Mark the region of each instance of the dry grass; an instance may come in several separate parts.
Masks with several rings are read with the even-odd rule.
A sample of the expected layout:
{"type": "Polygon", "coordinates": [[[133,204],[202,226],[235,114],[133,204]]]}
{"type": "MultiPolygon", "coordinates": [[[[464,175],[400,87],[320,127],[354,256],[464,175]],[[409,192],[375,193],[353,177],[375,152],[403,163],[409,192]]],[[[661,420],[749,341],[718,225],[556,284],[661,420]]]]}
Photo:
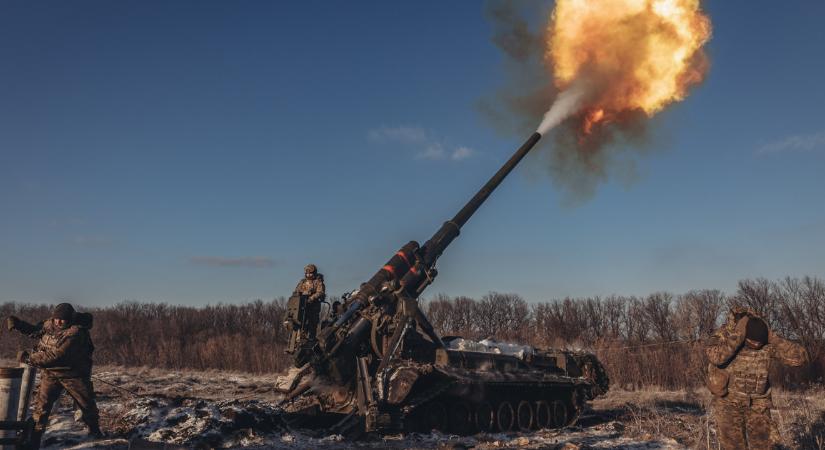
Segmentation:
{"type": "MultiPolygon", "coordinates": [[[[606,397],[594,401],[592,407],[595,413],[607,419],[617,420],[625,424],[625,435],[645,439],[668,437],[689,448],[706,449],[718,449],[715,426],[712,416],[712,396],[705,388],[695,391],[685,390],[671,391],[652,388],[641,391],[612,390],[606,397]]],[[[774,440],[784,448],[825,450],[825,389],[818,387],[800,392],[775,391],[772,415],[776,427],[774,440]]]]}
{"type": "Polygon", "coordinates": [[[214,400],[239,399],[253,398],[265,401],[276,401],[281,398],[281,394],[273,390],[278,374],[253,374],[239,371],[199,370],[188,369],[182,370],[172,370],[147,367],[95,366],[94,379],[95,390],[103,395],[128,398],[134,397],[127,392],[128,390],[142,396],[151,396],[191,398],[214,400]]]}
{"type": "Polygon", "coordinates": [[[776,431],[781,442],[788,447],[821,450],[825,449],[825,388],[819,387],[799,393],[795,392],[775,391],[773,396],[775,409],[771,412],[776,425],[776,431]]]}
{"type": "Polygon", "coordinates": [[[611,390],[606,397],[595,400],[592,405],[594,412],[619,421],[625,425],[625,434],[644,439],[652,439],[656,437],[669,437],[690,448],[704,448],[707,440],[711,438],[712,424],[707,413],[711,395],[705,390],[696,391],[688,390],[666,390],[652,388],[639,391],[611,390]]]}

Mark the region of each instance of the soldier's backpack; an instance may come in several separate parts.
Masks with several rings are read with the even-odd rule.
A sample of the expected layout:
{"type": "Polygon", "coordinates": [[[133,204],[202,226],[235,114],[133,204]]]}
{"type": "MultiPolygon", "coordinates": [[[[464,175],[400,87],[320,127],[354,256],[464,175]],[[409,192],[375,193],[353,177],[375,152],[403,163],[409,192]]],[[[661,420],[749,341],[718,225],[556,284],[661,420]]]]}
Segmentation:
{"type": "Polygon", "coordinates": [[[72,324],[85,328],[90,329],[93,327],[93,315],[90,313],[79,312],[75,312],[73,318],[72,324]]]}
{"type": "Polygon", "coordinates": [[[93,315],[90,313],[79,312],[75,312],[73,318],[73,325],[78,326],[87,330],[85,333],[86,334],[89,348],[89,352],[90,354],[94,352],[95,348],[90,335],[89,331],[93,326],[93,315]]]}

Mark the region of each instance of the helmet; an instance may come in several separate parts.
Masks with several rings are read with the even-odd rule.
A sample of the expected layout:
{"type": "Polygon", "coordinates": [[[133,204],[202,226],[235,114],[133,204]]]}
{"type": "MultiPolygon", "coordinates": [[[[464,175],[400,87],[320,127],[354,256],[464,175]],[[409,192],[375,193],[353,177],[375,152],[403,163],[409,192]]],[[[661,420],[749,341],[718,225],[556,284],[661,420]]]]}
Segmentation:
{"type": "Polygon", "coordinates": [[[74,315],[75,311],[71,304],[67,303],[61,303],[54,308],[52,312],[52,318],[60,319],[64,320],[71,321],[74,315]]]}
{"type": "Polygon", "coordinates": [[[764,321],[764,317],[749,307],[739,304],[734,304],[729,309],[725,325],[730,331],[733,331],[738,321],[743,317],[756,318],[764,321]]]}
{"type": "Polygon", "coordinates": [[[729,308],[728,318],[733,320],[734,322],[746,316],[751,317],[761,318],[760,314],[754,310],[746,306],[742,305],[734,305],[729,308]]]}
{"type": "Polygon", "coordinates": [[[309,264],[305,266],[304,271],[306,273],[310,273],[314,274],[317,273],[317,267],[313,264],[309,264]]]}

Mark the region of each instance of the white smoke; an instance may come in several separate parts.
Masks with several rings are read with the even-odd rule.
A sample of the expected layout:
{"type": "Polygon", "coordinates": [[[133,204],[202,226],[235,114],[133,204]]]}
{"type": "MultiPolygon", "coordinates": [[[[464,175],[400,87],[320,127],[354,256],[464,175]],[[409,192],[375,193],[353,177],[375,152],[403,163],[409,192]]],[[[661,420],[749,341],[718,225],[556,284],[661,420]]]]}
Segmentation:
{"type": "Polygon", "coordinates": [[[576,113],[587,94],[590,86],[585,82],[580,80],[570,85],[567,89],[559,93],[551,107],[545,114],[542,121],[536,130],[539,134],[544,135],[550,130],[572,114],[576,113]]]}

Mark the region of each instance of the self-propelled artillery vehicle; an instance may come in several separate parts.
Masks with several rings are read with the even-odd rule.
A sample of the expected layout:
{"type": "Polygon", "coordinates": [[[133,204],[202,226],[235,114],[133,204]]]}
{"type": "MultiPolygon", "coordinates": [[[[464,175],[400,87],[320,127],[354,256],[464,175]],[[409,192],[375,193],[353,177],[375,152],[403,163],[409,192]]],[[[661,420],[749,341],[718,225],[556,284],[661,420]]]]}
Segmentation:
{"type": "Polygon", "coordinates": [[[464,434],[476,432],[561,427],[574,423],[587,400],[607,391],[608,379],[603,366],[593,354],[551,349],[541,350],[529,348],[517,354],[497,353],[495,349],[460,349],[453,339],[442,339],[419,307],[418,298],[437,276],[436,262],[464,225],[493,191],[541,138],[540,133],[534,133],[456,215],[448,221],[422,246],[413,240],[401,247],[378,272],[347,297],[337,317],[321,326],[315,339],[308,339],[292,346],[296,366],[288,377],[282,377],[279,387],[285,394],[283,408],[295,426],[329,428],[339,433],[421,431],[438,430],[464,434]]]}

